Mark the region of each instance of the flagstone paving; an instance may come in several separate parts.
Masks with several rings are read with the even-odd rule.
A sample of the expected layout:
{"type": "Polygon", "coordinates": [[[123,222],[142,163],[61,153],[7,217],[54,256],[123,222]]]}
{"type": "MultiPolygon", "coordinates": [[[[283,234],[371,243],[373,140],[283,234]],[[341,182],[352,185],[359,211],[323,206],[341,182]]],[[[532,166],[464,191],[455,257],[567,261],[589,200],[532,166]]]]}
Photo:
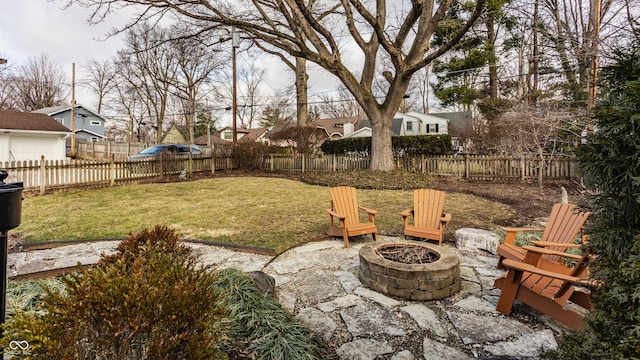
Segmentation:
{"type": "MultiPolygon", "coordinates": [[[[295,318],[317,334],[331,347],[335,358],[354,360],[363,359],[464,359],[469,358],[504,359],[538,359],[541,350],[556,348],[556,339],[565,331],[564,327],[523,305],[517,305],[513,314],[507,317],[494,311],[500,292],[492,286],[493,282],[503,272],[496,269],[497,257],[487,252],[457,249],[448,245],[461,258],[461,290],[454,295],[444,299],[422,302],[396,299],[366,288],[358,278],[359,250],[371,238],[355,239],[350,249],[344,249],[341,240],[329,240],[311,243],[291,249],[275,257],[231,250],[199,243],[188,243],[201,263],[217,268],[236,268],[246,272],[262,271],[275,278],[277,299],[295,318]]],[[[23,275],[27,273],[96,263],[101,254],[113,254],[117,241],[81,243],[52,249],[12,253],[8,257],[8,276],[23,275]]],[[[378,236],[384,240],[391,241],[398,238],[378,236]]]]}

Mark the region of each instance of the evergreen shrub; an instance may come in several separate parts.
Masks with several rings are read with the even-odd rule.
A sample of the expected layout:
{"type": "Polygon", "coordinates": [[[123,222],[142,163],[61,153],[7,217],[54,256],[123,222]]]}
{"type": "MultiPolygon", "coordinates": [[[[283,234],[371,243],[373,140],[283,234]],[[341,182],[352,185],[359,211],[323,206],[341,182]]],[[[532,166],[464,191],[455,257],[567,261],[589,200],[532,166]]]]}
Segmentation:
{"type": "Polygon", "coordinates": [[[221,303],[221,293],[214,285],[217,277],[211,271],[198,265],[188,248],[178,244],[178,237],[174,231],[164,226],[157,226],[151,231],[144,231],[121,242],[115,255],[102,258],[96,266],[86,269],[81,269],[60,278],[66,287],[62,293],[45,288],[41,309],[36,312],[17,312],[4,327],[5,334],[0,343],[6,352],[11,341],[25,341],[30,345],[24,350],[18,349],[12,354],[18,358],[41,359],[221,359],[227,356],[218,348],[223,339],[224,320],[227,314],[221,303]]]}
{"type": "MultiPolygon", "coordinates": [[[[396,136],[392,136],[392,145],[394,154],[411,155],[450,155],[452,152],[451,136],[447,134],[439,135],[396,136]]],[[[371,154],[371,137],[360,137],[358,138],[351,138],[336,140],[326,141],[322,144],[321,149],[323,153],[332,155],[353,154],[371,154]]]]}
{"type": "Polygon", "coordinates": [[[545,355],[549,359],[640,359],[640,38],[636,38],[634,45],[628,50],[616,52],[616,63],[603,69],[601,87],[602,95],[598,105],[594,110],[596,120],[593,134],[579,152],[579,164],[584,175],[585,184],[592,190],[589,235],[589,243],[596,258],[590,266],[591,276],[602,284],[593,292],[594,310],[587,320],[587,328],[565,336],[561,342],[558,351],[545,355]]]}

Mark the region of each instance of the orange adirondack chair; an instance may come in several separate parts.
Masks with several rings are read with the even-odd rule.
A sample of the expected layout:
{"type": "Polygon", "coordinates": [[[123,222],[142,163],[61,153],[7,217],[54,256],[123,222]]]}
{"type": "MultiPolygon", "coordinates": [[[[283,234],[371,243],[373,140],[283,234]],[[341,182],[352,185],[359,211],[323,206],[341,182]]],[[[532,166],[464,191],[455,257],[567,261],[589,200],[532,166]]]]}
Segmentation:
{"type": "MultiPolygon", "coordinates": [[[[563,252],[570,248],[579,248],[583,244],[576,244],[572,242],[580,233],[589,215],[589,212],[583,212],[574,204],[557,203],[553,207],[547,223],[544,228],[525,228],[505,227],[501,228],[506,232],[505,241],[497,247],[497,252],[499,256],[498,267],[502,269],[504,259],[508,259],[520,261],[524,259],[526,252],[522,247],[515,245],[516,236],[519,232],[528,231],[543,231],[540,241],[534,241],[533,244],[539,247],[544,247],[553,250],[563,252]]],[[[557,262],[560,258],[556,255],[551,255],[544,258],[546,261],[557,262]]]]}
{"type": "Polygon", "coordinates": [[[588,266],[589,255],[586,251],[580,256],[533,246],[523,246],[526,253],[523,261],[506,259],[502,262],[508,270],[505,275],[495,280],[494,286],[502,290],[496,310],[508,316],[516,299],[570,327],[576,329],[584,326],[582,320],[584,313],[592,308],[588,288],[596,285],[589,278],[588,266]],[[573,267],[568,267],[562,262],[550,262],[541,260],[543,255],[550,255],[571,258],[578,261],[573,267]]]}
{"type": "Polygon", "coordinates": [[[373,240],[376,241],[377,228],[374,222],[374,216],[378,212],[358,205],[355,188],[351,187],[341,186],[339,187],[330,188],[331,204],[331,208],[327,210],[330,217],[330,225],[326,235],[333,236],[342,236],[344,240],[344,246],[348,249],[350,246],[348,240],[349,237],[368,234],[372,234],[373,240]],[[360,223],[360,217],[359,210],[365,211],[368,215],[368,222],[364,223],[360,223]]]}
{"type": "Polygon", "coordinates": [[[436,240],[441,245],[443,238],[445,224],[451,220],[451,214],[443,212],[445,193],[441,191],[430,189],[419,189],[413,191],[413,209],[406,210],[401,213],[404,221],[404,239],[407,235],[425,239],[436,240]],[[414,225],[409,224],[409,219],[412,215],[414,220],[414,225]]]}

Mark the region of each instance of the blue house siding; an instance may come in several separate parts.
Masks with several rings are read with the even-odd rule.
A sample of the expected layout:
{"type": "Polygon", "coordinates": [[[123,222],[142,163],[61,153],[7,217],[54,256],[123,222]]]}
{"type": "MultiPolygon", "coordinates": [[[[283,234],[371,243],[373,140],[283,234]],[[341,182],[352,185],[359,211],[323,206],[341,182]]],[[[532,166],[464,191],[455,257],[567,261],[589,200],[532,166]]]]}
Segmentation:
{"type": "Polygon", "coordinates": [[[82,141],[90,141],[101,140],[105,138],[105,125],[106,119],[88,109],[82,105],[78,104],[75,108],[75,121],[73,127],[71,123],[71,106],[62,106],[45,108],[34,111],[34,113],[44,113],[50,116],[68,128],[75,130],[76,139],[82,141]]]}

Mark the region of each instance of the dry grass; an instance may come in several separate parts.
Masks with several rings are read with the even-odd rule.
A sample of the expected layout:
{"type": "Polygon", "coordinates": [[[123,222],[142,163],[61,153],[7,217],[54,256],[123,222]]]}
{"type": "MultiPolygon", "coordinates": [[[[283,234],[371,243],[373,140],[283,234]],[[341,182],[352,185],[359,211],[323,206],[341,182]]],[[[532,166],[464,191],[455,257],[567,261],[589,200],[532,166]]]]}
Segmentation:
{"type": "MultiPolygon", "coordinates": [[[[28,242],[41,242],[55,240],[110,238],[124,238],[130,233],[159,224],[171,226],[184,238],[207,240],[274,249],[279,252],[297,244],[324,236],[329,220],[325,209],[329,207],[328,186],[309,184],[289,179],[257,177],[221,177],[194,181],[126,186],[64,193],[35,197],[27,197],[23,202],[22,225],[11,232],[20,234],[28,242]]],[[[426,186],[428,179],[407,179],[413,186],[388,186],[394,183],[392,179],[369,179],[366,187],[395,188],[387,190],[358,189],[357,196],[360,204],[379,211],[376,220],[380,233],[386,235],[401,234],[403,227],[400,212],[412,205],[412,194],[410,190],[398,190],[404,188],[414,188],[422,183],[426,186]]],[[[452,213],[452,221],[446,230],[446,239],[452,240],[455,229],[465,227],[493,229],[514,216],[506,206],[479,197],[448,192],[444,210],[452,213]]],[[[326,185],[346,185],[350,180],[338,178],[339,182],[326,185]]]]}

